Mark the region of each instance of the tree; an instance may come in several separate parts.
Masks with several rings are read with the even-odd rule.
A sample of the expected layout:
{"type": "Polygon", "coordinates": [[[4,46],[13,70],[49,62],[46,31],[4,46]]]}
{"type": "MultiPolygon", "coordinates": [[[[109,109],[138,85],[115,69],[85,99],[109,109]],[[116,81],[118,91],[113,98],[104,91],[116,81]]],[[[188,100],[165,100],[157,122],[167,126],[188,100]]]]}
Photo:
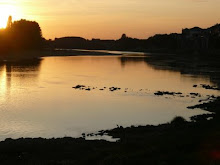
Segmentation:
{"type": "Polygon", "coordinates": [[[121,40],[126,39],[127,39],[127,35],[126,34],[122,34],[121,39],[121,40]]]}
{"type": "Polygon", "coordinates": [[[33,21],[28,21],[23,19],[18,21],[13,22],[8,30],[9,37],[10,41],[10,45],[11,45],[13,49],[18,50],[30,50],[41,49],[43,45],[42,45],[43,43],[42,32],[40,27],[38,23],[33,21]]]}

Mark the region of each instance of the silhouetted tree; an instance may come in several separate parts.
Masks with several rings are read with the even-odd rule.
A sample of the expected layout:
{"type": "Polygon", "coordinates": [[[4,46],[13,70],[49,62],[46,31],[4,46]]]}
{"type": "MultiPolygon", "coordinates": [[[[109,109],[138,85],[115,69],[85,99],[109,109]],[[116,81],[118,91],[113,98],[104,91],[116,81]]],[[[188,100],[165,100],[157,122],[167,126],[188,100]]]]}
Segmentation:
{"type": "Polygon", "coordinates": [[[13,49],[18,50],[30,50],[41,49],[43,45],[42,45],[43,43],[42,32],[40,27],[38,23],[37,22],[24,20],[22,19],[23,20],[16,21],[12,23],[10,28],[8,29],[7,30],[8,36],[10,41],[10,45],[13,49]]]}
{"type": "Polygon", "coordinates": [[[127,35],[126,34],[122,34],[121,39],[127,39],[127,35]]]}

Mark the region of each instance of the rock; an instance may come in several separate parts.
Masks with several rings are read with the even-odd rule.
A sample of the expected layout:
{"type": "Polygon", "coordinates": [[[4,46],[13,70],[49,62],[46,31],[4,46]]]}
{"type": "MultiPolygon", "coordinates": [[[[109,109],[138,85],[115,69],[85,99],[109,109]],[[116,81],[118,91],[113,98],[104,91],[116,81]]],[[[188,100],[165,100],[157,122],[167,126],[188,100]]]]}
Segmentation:
{"type": "Polygon", "coordinates": [[[109,90],[113,92],[114,91],[122,89],[120,88],[114,87],[110,87],[109,90]]]}
{"type": "Polygon", "coordinates": [[[160,96],[164,95],[163,92],[157,91],[159,92],[154,93],[155,95],[159,95],[160,96]]]}
{"type": "Polygon", "coordinates": [[[183,93],[179,92],[177,93],[173,92],[163,91],[159,91],[153,94],[160,96],[167,95],[174,95],[176,94],[179,95],[183,93]]]}
{"type": "Polygon", "coordinates": [[[74,87],[71,88],[80,89],[81,88],[85,88],[85,86],[83,85],[78,85],[74,87]]]}
{"type": "Polygon", "coordinates": [[[195,96],[199,96],[199,93],[190,93],[190,95],[195,96]]]}
{"type": "Polygon", "coordinates": [[[212,90],[220,90],[220,88],[217,87],[204,84],[201,84],[202,88],[212,90]]]}

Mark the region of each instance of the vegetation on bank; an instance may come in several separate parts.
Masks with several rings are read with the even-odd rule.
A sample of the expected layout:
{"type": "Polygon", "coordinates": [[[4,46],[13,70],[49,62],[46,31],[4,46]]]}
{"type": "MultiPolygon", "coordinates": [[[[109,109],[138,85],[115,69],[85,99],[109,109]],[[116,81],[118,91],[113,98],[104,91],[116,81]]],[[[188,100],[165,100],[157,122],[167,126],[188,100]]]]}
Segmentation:
{"type": "Polygon", "coordinates": [[[9,16],[7,28],[3,29],[0,30],[0,57],[4,56],[6,57],[11,56],[15,56],[15,57],[19,55],[19,53],[23,53],[33,51],[37,51],[42,50],[45,44],[45,40],[42,36],[42,32],[40,27],[38,23],[34,21],[30,21],[22,19],[22,20],[12,22],[12,18],[10,17],[9,16]]]}
{"type": "Polygon", "coordinates": [[[107,40],[95,39],[89,40],[79,37],[69,37],[57,38],[54,40],[47,41],[55,48],[72,49],[90,49],[99,50],[97,49],[104,50],[113,50],[136,51],[148,52],[163,53],[205,53],[211,53],[215,54],[220,53],[220,25],[218,24],[206,29],[202,29],[198,27],[195,27],[191,29],[183,29],[181,34],[177,33],[165,34],[157,34],[147,39],[141,39],[133,38],[129,37],[124,34],[119,39],[115,40],[107,40]]]}

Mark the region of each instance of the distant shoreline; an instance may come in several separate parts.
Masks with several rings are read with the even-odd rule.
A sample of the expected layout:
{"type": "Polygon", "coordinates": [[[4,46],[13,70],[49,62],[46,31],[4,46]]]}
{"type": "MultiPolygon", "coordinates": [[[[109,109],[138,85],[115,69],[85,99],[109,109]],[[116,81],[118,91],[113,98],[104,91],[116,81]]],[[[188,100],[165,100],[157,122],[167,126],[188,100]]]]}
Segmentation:
{"type": "Polygon", "coordinates": [[[33,51],[29,51],[14,53],[12,53],[4,55],[0,55],[0,62],[9,62],[27,60],[32,60],[37,59],[43,57],[49,57],[66,56],[113,56],[122,55],[122,54],[110,53],[91,51],[76,50],[68,49],[61,49],[59,50],[53,50],[33,51]]]}
{"type": "Polygon", "coordinates": [[[68,56],[119,56],[133,53],[139,55],[155,56],[160,55],[171,56],[169,55],[175,56],[175,55],[181,58],[180,56],[186,56],[190,57],[197,56],[216,56],[220,55],[220,51],[214,50],[205,51],[201,53],[194,51],[195,52],[174,51],[151,50],[147,51],[133,51],[113,50],[101,50],[81,49],[56,49],[52,50],[32,50],[14,53],[6,54],[1,54],[0,57],[0,62],[12,61],[29,60],[37,59],[43,57],[47,57],[68,56]]]}

